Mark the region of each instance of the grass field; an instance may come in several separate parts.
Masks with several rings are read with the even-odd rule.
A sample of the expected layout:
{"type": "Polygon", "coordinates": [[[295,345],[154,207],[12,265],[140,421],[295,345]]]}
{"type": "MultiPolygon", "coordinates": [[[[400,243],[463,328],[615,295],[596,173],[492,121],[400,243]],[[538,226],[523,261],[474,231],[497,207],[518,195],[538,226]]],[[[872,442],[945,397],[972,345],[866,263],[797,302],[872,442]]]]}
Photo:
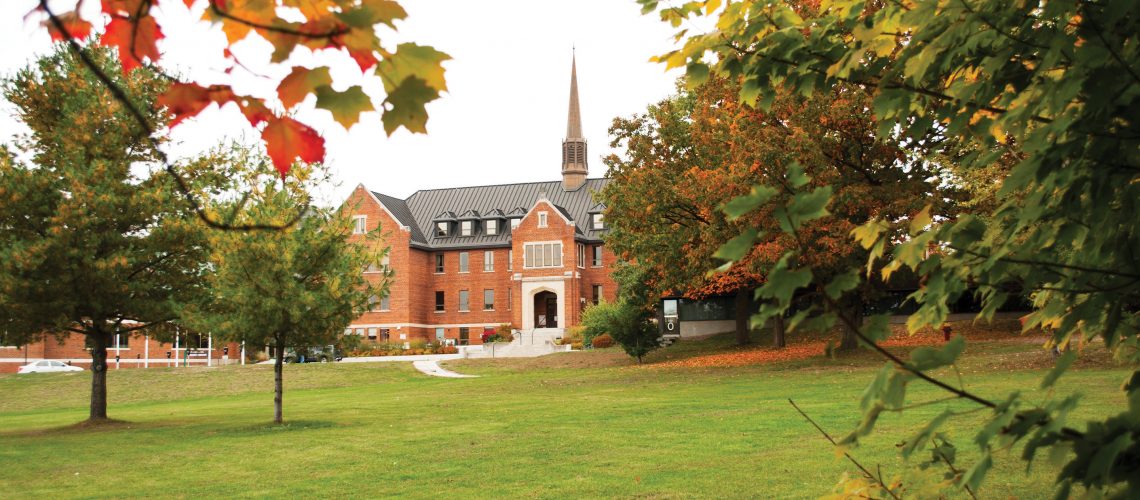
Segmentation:
{"type": "MultiPolygon", "coordinates": [[[[109,375],[110,416],[123,422],[98,429],[72,425],[85,419],[90,374],[0,375],[0,497],[284,496],[535,497],[815,497],[829,492],[843,472],[853,470],[786,401],[791,397],[825,428],[842,435],[857,423],[859,394],[882,363],[867,352],[835,359],[817,357],[735,367],[661,367],[665,362],[731,352],[727,338],[679,344],[653,354],[647,366],[634,366],[616,349],[521,360],[466,360],[447,363],[449,369],[482,376],[474,379],[441,379],[422,376],[407,363],[343,364],[289,366],[286,370],[285,427],[272,427],[272,372],[270,366],[112,371],[109,375]]],[[[1047,396],[1034,390],[1052,358],[1031,342],[1017,339],[971,342],[961,366],[971,390],[998,399],[1015,390],[1026,390],[1034,401],[1047,396]]],[[[1058,393],[1082,392],[1085,399],[1070,425],[1083,429],[1083,418],[1121,411],[1124,399],[1119,389],[1125,370],[1096,355],[1087,357],[1059,384],[1058,393]]],[[[1016,449],[1001,454],[981,493],[984,498],[1042,498],[1051,492],[1052,472],[1037,466],[1027,474],[1016,449]]],[[[874,436],[853,452],[866,465],[880,465],[887,476],[901,465],[895,445],[943,407],[931,406],[883,418],[874,436]]],[[[958,440],[963,462],[974,456],[968,430],[980,413],[956,420],[947,428],[958,440]]],[[[909,398],[918,402],[938,396],[934,391],[916,385],[909,398]]]]}

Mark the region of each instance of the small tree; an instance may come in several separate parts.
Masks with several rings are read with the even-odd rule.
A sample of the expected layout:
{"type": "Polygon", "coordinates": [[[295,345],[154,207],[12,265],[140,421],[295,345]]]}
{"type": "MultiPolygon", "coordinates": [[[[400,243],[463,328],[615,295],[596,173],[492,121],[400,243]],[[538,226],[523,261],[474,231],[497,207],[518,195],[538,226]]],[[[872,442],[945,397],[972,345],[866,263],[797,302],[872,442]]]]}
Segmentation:
{"type": "MultiPolygon", "coordinates": [[[[118,336],[144,329],[152,331],[177,318],[176,305],[198,290],[205,254],[201,228],[181,197],[176,196],[170,177],[163,171],[148,172],[145,166],[154,165],[158,154],[150,137],[108,89],[67,48],[60,48],[3,82],[3,93],[31,133],[17,140],[14,149],[31,161],[25,164],[7,149],[0,149],[0,323],[11,343],[25,345],[49,334],[61,339],[69,335],[84,336],[90,349],[92,378],[89,420],[98,422],[107,418],[106,362],[108,345],[118,336]]],[[[164,123],[166,114],[155,110],[155,97],[165,86],[165,80],[143,68],[124,75],[107,49],[86,48],[86,55],[138,100],[151,123],[164,123]]],[[[196,174],[191,182],[201,182],[196,174]]]]}
{"type": "Polygon", "coordinates": [[[645,355],[660,346],[660,333],[656,325],[651,322],[645,310],[624,299],[620,299],[616,302],[603,302],[587,307],[582,314],[582,324],[585,328],[587,337],[591,339],[607,333],[622,346],[623,350],[641,363],[645,355]]]}
{"type": "MultiPolygon", "coordinates": [[[[351,218],[343,210],[311,209],[298,223],[285,230],[259,233],[226,231],[215,232],[210,235],[212,273],[207,277],[210,292],[203,302],[195,305],[185,315],[190,325],[232,341],[269,346],[274,360],[275,394],[274,423],[283,423],[283,360],[286,347],[332,344],[351,321],[367,309],[370,297],[387,295],[387,274],[380,283],[369,283],[360,271],[371,264],[379,264],[384,253],[371,243],[360,245],[347,241],[353,230],[351,218]]],[[[242,201],[220,205],[218,214],[237,213],[237,205],[249,203],[236,223],[279,224],[293,217],[300,197],[326,178],[327,171],[318,166],[294,167],[297,174],[286,181],[274,176],[266,160],[259,161],[247,152],[239,152],[235,158],[239,173],[248,179],[242,201]]],[[[374,230],[368,239],[379,237],[374,230]]]]}

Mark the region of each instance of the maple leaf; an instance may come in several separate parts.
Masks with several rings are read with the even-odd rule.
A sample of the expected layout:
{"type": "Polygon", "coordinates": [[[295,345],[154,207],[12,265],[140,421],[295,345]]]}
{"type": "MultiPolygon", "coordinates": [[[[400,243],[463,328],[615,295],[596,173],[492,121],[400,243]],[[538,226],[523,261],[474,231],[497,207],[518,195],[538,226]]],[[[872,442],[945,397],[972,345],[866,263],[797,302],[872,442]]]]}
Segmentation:
{"type": "Polygon", "coordinates": [[[128,72],[141,65],[143,56],[153,61],[159,61],[160,55],[156,43],[164,37],[160,28],[152,16],[147,15],[138,19],[137,23],[120,17],[113,17],[106,27],[106,32],[100,40],[100,45],[117,47],[124,74],[128,72]]]}
{"type": "Polygon", "coordinates": [[[437,90],[428,86],[424,80],[414,77],[410,77],[403,80],[401,84],[388,94],[386,101],[392,107],[383,112],[382,119],[386,133],[390,136],[401,125],[411,132],[426,133],[426,122],[428,118],[425,106],[426,103],[437,98],[439,94],[437,90]]]}
{"type": "Polygon", "coordinates": [[[183,83],[179,82],[172,85],[158,100],[158,104],[167,107],[174,117],[169,125],[173,127],[185,119],[195,116],[211,104],[215,103],[221,106],[228,102],[234,101],[237,97],[229,86],[217,85],[206,87],[191,83],[183,83]]]}
{"type": "Polygon", "coordinates": [[[332,81],[328,67],[320,67],[312,69],[299,66],[293,68],[292,72],[281,81],[277,89],[278,95],[285,108],[291,108],[301,102],[318,87],[330,85],[332,81]]]}
{"type": "Polygon", "coordinates": [[[317,162],[323,160],[325,152],[324,141],[314,129],[291,118],[284,117],[271,119],[262,133],[262,138],[266,144],[268,154],[273,162],[274,166],[283,178],[287,175],[294,160],[298,158],[305,162],[317,162]]]}
{"type": "Polygon", "coordinates": [[[52,40],[57,42],[69,38],[79,40],[83,39],[89,36],[93,25],[80,17],[76,11],[71,11],[56,16],[63,26],[64,33],[58,29],[51,19],[46,19],[42,23],[48,30],[52,40]]]}
{"type": "Polygon", "coordinates": [[[330,111],[337,122],[347,129],[359,121],[359,115],[363,112],[374,110],[371,100],[363,91],[361,86],[353,86],[342,92],[338,92],[326,85],[316,88],[317,101],[316,107],[330,111]]]}
{"type": "Polygon", "coordinates": [[[443,61],[452,59],[449,55],[433,48],[412,43],[404,43],[397,46],[396,52],[385,58],[376,69],[376,73],[382,78],[386,92],[393,92],[406,78],[413,77],[420,78],[430,87],[440,92],[446,91],[445,70],[442,66],[443,61]]]}

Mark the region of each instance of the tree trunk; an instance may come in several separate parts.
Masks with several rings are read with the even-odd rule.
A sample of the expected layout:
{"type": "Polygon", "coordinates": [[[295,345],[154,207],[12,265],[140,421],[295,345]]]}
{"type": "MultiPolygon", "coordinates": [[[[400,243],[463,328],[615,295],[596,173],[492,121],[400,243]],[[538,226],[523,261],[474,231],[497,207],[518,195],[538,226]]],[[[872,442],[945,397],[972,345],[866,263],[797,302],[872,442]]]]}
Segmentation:
{"type": "MultiPolygon", "coordinates": [[[[863,318],[863,305],[861,299],[855,298],[849,301],[843,312],[858,328],[862,328],[863,318]]],[[[848,351],[855,350],[859,344],[854,330],[844,322],[843,325],[841,338],[838,350],[843,351],[848,351]]]]}
{"type": "Polygon", "coordinates": [[[772,318],[773,346],[778,349],[786,347],[785,326],[785,319],[783,314],[779,314],[772,318]]]}
{"type": "Polygon", "coordinates": [[[747,289],[741,289],[736,293],[735,300],[735,326],[736,340],[738,345],[747,345],[750,341],[749,321],[751,314],[749,307],[750,302],[749,297],[751,290],[747,289]]]}
{"type": "Polygon", "coordinates": [[[283,424],[283,413],[282,409],[283,397],[283,362],[285,347],[279,338],[275,347],[274,378],[275,386],[274,407],[275,411],[274,416],[274,424],[283,424]]]}
{"type": "Polygon", "coordinates": [[[109,334],[97,328],[93,331],[89,331],[87,335],[92,339],[92,348],[91,353],[92,363],[91,367],[92,375],[89,421],[101,421],[107,419],[107,395],[106,386],[107,356],[107,348],[109,344],[109,334]]]}

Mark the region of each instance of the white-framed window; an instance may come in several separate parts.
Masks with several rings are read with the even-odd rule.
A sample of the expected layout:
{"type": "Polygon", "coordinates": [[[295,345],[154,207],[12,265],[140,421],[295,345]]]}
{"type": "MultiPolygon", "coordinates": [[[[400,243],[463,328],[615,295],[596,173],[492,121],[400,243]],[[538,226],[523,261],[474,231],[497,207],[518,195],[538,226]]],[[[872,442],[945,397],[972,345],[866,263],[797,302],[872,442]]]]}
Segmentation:
{"type": "Polygon", "coordinates": [[[368,310],[374,312],[379,310],[380,304],[381,302],[379,297],[375,295],[371,295],[368,300],[368,310]]]}
{"type": "Polygon", "coordinates": [[[548,227],[547,212],[543,211],[538,212],[538,228],[544,228],[548,227]]]}
{"type": "Polygon", "coordinates": [[[592,287],[592,300],[593,304],[598,304],[602,300],[603,296],[602,285],[600,284],[593,284],[592,287]]]}
{"type": "Polygon", "coordinates": [[[353,335],[355,334],[355,330],[351,328],[346,328],[343,334],[347,336],[348,335],[353,335]]]}
{"type": "Polygon", "coordinates": [[[593,229],[604,229],[604,214],[600,213],[593,213],[592,216],[592,225],[593,229]]]}
{"type": "Polygon", "coordinates": [[[376,273],[381,271],[381,267],[376,265],[375,263],[369,263],[363,270],[364,273],[376,273]]]}
{"type": "Polygon", "coordinates": [[[524,245],[525,254],[524,257],[524,268],[541,268],[562,267],[562,242],[550,242],[548,243],[528,243],[524,245]]]}
{"type": "Polygon", "coordinates": [[[459,272],[464,273],[469,272],[469,252],[459,252],[459,272]]]}
{"type": "Polygon", "coordinates": [[[585,267],[585,246],[580,243],[576,245],[577,253],[577,265],[580,269],[585,267]]]}
{"type": "Polygon", "coordinates": [[[436,253],[435,256],[435,264],[434,269],[436,274],[440,274],[444,273],[444,267],[445,259],[443,253],[436,253]]]}
{"type": "Polygon", "coordinates": [[[437,327],[435,330],[435,333],[437,341],[443,341],[445,338],[445,329],[441,327],[437,327]]]}
{"type": "Polygon", "coordinates": [[[510,225],[512,230],[516,229],[520,224],[522,219],[518,218],[511,218],[510,221],[510,225]]]}
{"type": "Polygon", "coordinates": [[[485,222],[485,230],[487,235],[496,235],[498,232],[498,220],[490,219],[485,222]]]}
{"type": "Polygon", "coordinates": [[[385,296],[380,299],[379,304],[379,311],[390,311],[390,294],[389,296],[385,296]]]}
{"type": "Polygon", "coordinates": [[[445,221],[441,221],[436,223],[436,235],[439,237],[444,237],[448,235],[449,229],[449,223],[445,221]]]}
{"type": "Polygon", "coordinates": [[[472,236],[473,232],[473,221],[469,220],[465,220],[460,222],[460,236],[472,236]]]}
{"type": "Polygon", "coordinates": [[[367,335],[367,339],[374,341],[378,338],[377,337],[378,328],[374,327],[371,327],[367,329],[368,334],[367,335]]]}
{"type": "Polygon", "coordinates": [[[494,272],[494,252],[489,250],[483,252],[483,272],[494,272]]]}
{"type": "Polygon", "coordinates": [[[366,233],[367,227],[367,215],[357,215],[353,217],[353,234],[362,234],[366,233]]]}
{"type": "Polygon", "coordinates": [[[390,265],[390,258],[388,254],[386,254],[382,257],[381,262],[381,270],[386,271],[389,269],[390,265]]]}
{"type": "Polygon", "coordinates": [[[469,311],[469,290],[460,290],[458,294],[459,300],[459,305],[458,310],[462,312],[469,311]]]}
{"type": "Polygon", "coordinates": [[[484,299],[483,310],[488,311],[494,310],[494,289],[484,289],[484,299]]]}
{"type": "Polygon", "coordinates": [[[597,245],[592,247],[592,261],[591,265],[594,267],[598,267],[602,266],[603,261],[602,256],[602,245],[597,245]]]}
{"type": "Polygon", "coordinates": [[[445,292],[441,291],[435,291],[435,312],[445,312],[445,292]]]}
{"type": "Polygon", "coordinates": [[[116,334],[113,339],[111,347],[113,349],[129,349],[129,334],[116,334]]]}
{"type": "Polygon", "coordinates": [[[512,272],[513,268],[513,249],[509,249],[508,251],[507,264],[507,270],[512,272]]]}

